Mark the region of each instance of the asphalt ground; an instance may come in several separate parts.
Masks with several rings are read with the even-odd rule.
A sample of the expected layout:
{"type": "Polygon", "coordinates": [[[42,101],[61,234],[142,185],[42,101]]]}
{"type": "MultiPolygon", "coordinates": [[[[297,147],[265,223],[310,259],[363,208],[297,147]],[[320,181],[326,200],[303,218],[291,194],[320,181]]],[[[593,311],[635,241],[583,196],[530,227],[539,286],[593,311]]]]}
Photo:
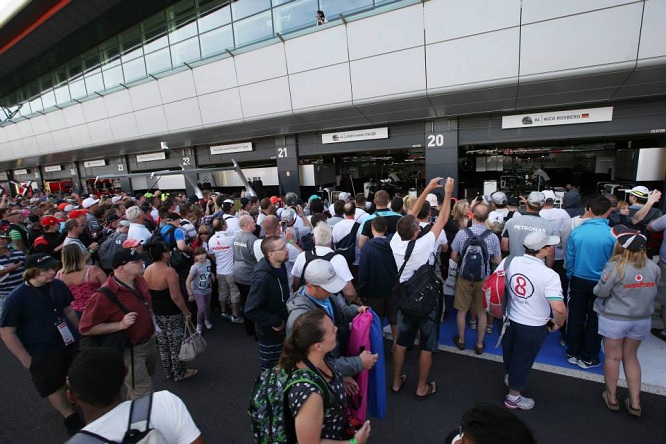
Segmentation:
{"type": "MultiPolygon", "coordinates": [[[[490,403],[502,406],[504,397],[503,371],[500,363],[471,356],[440,352],[434,356],[431,377],[437,382],[438,392],[427,400],[414,399],[418,353],[416,349],[407,353],[405,371],[409,379],[399,395],[388,394],[388,414],[385,420],[372,419],[371,443],[440,443],[451,430],[458,427],[462,412],[477,403],[490,403]]],[[[535,433],[539,443],[666,443],[663,432],[666,421],[666,398],[651,394],[642,394],[643,417],[633,418],[623,409],[619,412],[609,412],[601,400],[602,384],[534,370],[531,375],[529,389],[524,394],[537,400],[534,410],[516,412],[535,433]]],[[[169,389],[183,399],[208,443],[253,443],[246,411],[254,379],[258,373],[258,358],[256,342],[245,334],[242,327],[217,319],[214,328],[205,335],[208,345],[206,352],[196,363],[199,373],[192,379],[176,383],[166,380],[161,367],[156,368],[155,390],[169,389]]],[[[0,405],[0,443],[63,443],[67,438],[61,419],[44,398],[40,399],[31,383],[29,375],[4,346],[0,346],[0,391],[2,398],[0,405]]],[[[618,396],[621,402],[627,395],[626,389],[619,389],[618,396]]],[[[390,380],[391,363],[387,362],[387,380],[390,380]]],[[[390,359],[390,343],[386,342],[386,356],[390,359]]]]}

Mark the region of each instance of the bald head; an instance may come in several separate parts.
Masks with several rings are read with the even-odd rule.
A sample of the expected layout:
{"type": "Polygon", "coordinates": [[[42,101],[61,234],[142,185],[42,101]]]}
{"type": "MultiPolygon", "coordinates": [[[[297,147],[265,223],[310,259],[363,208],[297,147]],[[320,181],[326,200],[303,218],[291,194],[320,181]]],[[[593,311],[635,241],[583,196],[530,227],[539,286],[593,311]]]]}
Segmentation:
{"type": "Polygon", "coordinates": [[[276,235],[279,231],[279,219],[274,215],[267,215],[262,222],[262,227],[266,235],[267,236],[272,235],[276,235]]]}
{"type": "Polygon", "coordinates": [[[244,215],[239,218],[239,224],[241,231],[247,232],[251,232],[254,231],[255,223],[254,219],[249,215],[244,215]]]}
{"type": "Polygon", "coordinates": [[[489,214],[489,210],[488,206],[484,203],[479,203],[474,207],[473,212],[473,216],[476,221],[480,223],[484,223],[487,219],[489,214]]]}

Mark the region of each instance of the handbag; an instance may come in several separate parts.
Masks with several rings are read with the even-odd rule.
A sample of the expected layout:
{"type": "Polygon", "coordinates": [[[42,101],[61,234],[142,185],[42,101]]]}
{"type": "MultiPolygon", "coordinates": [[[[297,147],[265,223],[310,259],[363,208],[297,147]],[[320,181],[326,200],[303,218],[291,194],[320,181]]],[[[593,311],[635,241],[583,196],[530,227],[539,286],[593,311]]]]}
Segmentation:
{"type": "Polygon", "coordinates": [[[393,293],[396,299],[397,307],[406,317],[418,320],[426,317],[439,308],[439,301],[441,296],[442,288],[441,282],[435,273],[433,267],[426,263],[417,269],[407,282],[400,283],[399,279],[414,248],[415,241],[410,241],[405,255],[405,259],[398,273],[398,282],[393,289],[393,293]]]}
{"type": "Polygon", "coordinates": [[[197,357],[206,349],[206,342],[202,335],[195,330],[191,322],[186,322],[185,327],[185,337],[182,343],[179,355],[179,360],[185,362],[194,360],[197,357]]]}

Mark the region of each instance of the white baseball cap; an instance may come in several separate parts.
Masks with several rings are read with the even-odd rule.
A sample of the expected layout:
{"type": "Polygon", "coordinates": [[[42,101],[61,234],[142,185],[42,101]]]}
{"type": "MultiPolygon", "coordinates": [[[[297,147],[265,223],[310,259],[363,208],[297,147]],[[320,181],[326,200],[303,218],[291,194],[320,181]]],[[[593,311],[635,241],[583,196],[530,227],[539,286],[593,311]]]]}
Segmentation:
{"type": "Polygon", "coordinates": [[[351,199],[351,194],[347,192],[341,192],[340,194],[339,192],[338,199],[341,200],[346,201],[350,199],[351,199]]]}
{"type": "Polygon", "coordinates": [[[507,203],[507,197],[505,193],[501,191],[497,191],[493,193],[490,196],[491,201],[497,205],[503,205],[507,203]]]}
{"type": "Polygon", "coordinates": [[[435,208],[439,206],[438,200],[436,195],[432,193],[430,193],[426,196],[426,200],[430,205],[431,207],[435,208]]]}
{"type": "Polygon", "coordinates": [[[647,199],[649,195],[649,191],[647,187],[643,186],[637,186],[633,188],[632,188],[630,192],[630,194],[639,198],[643,199],[647,199]]]}
{"type": "Polygon", "coordinates": [[[545,195],[541,192],[537,191],[533,191],[528,195],[527,200],[528,204],[532,205],[533,206],[539,206],[539,207],[543,206],[546,200],[546,199],[545,195]]]}
{"type": "Polygon", "coordinates": [[[523,244],[527,249],[538,251],[546,246],[557,245],[560,243],[560,238],[557,236],[551,236],[542,231],[538,231],[529,233],[525,238],[523,244]]]}
{"type": "Polygon", "coordinates": [[[87,209],[88,208],[98,203],[99,201],[99,199],[91,198],[93,197],[89,197],[85,199],[84,199],[82,203],[83,208],[87,209]]]}
{"type": "Polygon", "coordinates": [[[545,190],[542,192],[547,202],[548,201],[556,201],[557,199],[557,197],[553,190],[545,190]]]}
{"type": "Polygon", "coordinates": [[[315,259],[308,264],[304,274],[305,281],[309,284],[319,286],[331,293],[337,293],[341,291],[346,284],[346,282],[339,277],[337,275],[332,265],[329,261],[322,259],[315,259]]]}

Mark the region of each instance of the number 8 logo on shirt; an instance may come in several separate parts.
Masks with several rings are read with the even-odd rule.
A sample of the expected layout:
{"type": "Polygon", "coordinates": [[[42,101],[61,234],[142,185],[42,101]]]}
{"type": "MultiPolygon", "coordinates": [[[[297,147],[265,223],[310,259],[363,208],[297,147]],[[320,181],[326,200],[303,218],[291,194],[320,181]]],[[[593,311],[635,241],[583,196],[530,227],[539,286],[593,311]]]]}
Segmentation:
{"type": "Polygon", "coordinates": [[[524,299],[530,298],[534,293],[534,286],[528,277],[519,273],[517,273],[511,276],[510,285],[511,288],[516,297],[524,299]]]}

